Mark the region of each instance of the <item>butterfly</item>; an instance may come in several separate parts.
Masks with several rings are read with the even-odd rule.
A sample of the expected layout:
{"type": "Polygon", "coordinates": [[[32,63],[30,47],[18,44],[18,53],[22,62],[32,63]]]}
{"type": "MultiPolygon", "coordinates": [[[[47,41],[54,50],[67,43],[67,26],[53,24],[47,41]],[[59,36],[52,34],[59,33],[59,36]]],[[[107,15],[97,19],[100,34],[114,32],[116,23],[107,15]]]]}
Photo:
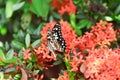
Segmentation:
{"type": "Polygon", "coordinates": [[[47,47],[53,54],[55,58],[56,56],[55,52],[57,51],[58,52],[64,52],[66,48],[66,43],[63,37],[62,36],[61,27],[60,23],[56,23],[51,31],[49,27],[48,29],[47,36],[47,41],[48,45],[47,43],[47,47]]]}

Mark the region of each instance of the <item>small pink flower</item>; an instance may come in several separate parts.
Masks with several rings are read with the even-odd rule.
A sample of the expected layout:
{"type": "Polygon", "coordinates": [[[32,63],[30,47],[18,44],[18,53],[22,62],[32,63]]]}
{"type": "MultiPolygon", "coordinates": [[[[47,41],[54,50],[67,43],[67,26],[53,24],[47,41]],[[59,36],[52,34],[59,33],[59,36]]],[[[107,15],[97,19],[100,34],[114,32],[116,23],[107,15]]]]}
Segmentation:
{"type": "Polygon", "coordinates": [[[24,56],[25,61],[27,59],[31,60],[31,54],[30,49],[26,50],[24,48],[22,52],[24,56]]]}

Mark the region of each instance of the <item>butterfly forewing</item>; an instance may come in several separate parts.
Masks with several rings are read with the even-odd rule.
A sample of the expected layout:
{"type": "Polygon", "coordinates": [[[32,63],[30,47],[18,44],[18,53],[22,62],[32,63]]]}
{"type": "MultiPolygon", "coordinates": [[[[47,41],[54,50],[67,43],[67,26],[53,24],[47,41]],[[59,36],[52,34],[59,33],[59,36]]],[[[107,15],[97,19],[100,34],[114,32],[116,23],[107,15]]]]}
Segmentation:
{"type": "Polygon", "coordinates": [[[47,36],[48,46],[47,46],[50,51],[53,52],[53,53],[55,56],[54,52],[55,53],[54,51],[64,52],[66,47],[66,44],[64,38],[62,36],[61,27],[60,23],[56,23],[52,30],[52,32],[49,28],[48,31],[47,36]]]}
{"type": "Polygon", "coordinates": [[[61,27],[60,23],[56,23],[53,29],[52,30],[53,37],[56,41],[57,39],[57,41],[61,47],[63,51],[60,52],[63,52],[65,50],[66,46],[65,40],[64,40],[62,36],[61,27]]]}
{"type": "Polygon", "coordinates": [[[59,23],[58,23],[56,24],[55,24],[54,28],[52,30],[53,37],[58,40],[62,37],[61,27],[59,23]]]}

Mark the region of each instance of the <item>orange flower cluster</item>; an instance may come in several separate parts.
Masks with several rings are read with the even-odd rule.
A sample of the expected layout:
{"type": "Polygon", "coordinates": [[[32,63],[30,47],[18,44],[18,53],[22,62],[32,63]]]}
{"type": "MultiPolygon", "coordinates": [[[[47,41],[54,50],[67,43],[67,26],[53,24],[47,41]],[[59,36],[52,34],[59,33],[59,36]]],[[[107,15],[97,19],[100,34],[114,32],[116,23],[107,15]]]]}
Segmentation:
{"type": "Polygon", "coordinates": [[[104,48],[94,49],[89,51],[89,55],[86,57],[86,61],[82,64],[81,70],[84,74],[85,78],[89,78],[89,80],[117,80],[117,79],[119,80],[120,78],[120,48],[118,48],[114,50],[110,49],[108,47],[104,48]]]}
{"type": "Polygon", "coordinates": [[[74,5],[72,0],[62,0],[61,2],[58,0],[52,0],[52,4],[58,11],[61,15],[62,15],[67,12],[68,14],[69,12],[69,16],[71,14],[75,14],[76,12],[76,6],[74,5]]]}
{"type": "Polygon", "coordinates": [[[78,72],[80,64],[85,61],[82,59],[87,56],[84,55],[86,54],[85,51],[86,50],[88,54],[92,54],[87,51],[93,50],[97,48],[102,47],[109,45],[110,47],[110,42],[116,41],[116,34],[111,23],[108,23],[104,21],[100,21],[96,26],[92,26],[92,28],[90,32],[86,32],[85,35],[77,38],[76,41],[75,40],[73,44],[75,44],[74,48],[72,48],[72,51],[74,56],[72,56],[71,63],[70,61],[72,67],[71,71],[73,71],[78,72]],[[79,50],[76,50],[77,49],[79,50]]]}
{"type": "MultiPolygon", "coordinates": [[[[56,23],[57,22],[51,22],[47,24],[43,27],[43,28],[41,32],[40,32],[42,36],[43,44],[42,42],[40,47],[39,45],[39,47],[34,49],[35,53],[36,57],[37,55],[38,60],[38,64],[43,65],[45,66],[46,64],[44,63],[50,62],[51,62],[51,61],[56,59],[47,48],[47,34],[48,28],[52,29],[56,23]]],[[[72,29],[68,23],[62,20],[60,21],[62,33],[64,39],[65,39],[67,47],[66,46],[66,51],[64,52],[68,52],[67,53],[71,51],[71,50],[74,46],[74,44],[72,43],[75,38],[76,40],[77,35],[76,35],[74,30],[72,29]]]]}
{"type": "Polygon", "coordinates": [[[46,44],[45,46],[43,42],[41,45],[41,46],[38,47],[34,49],[34,52],[38,60],[37,61],[37,62],[40,66],[44,68],[52,66],[52,63],[51,65],[47,63],[53,62],[52,61],[54,58],[54,56],[49,55],[49,51],[46,47],[46,44]]]}
{"type": "Polygon", "coordinates": [[[104,21],[100,21],[96,26],[92,26],[92,30],[90,32],[86,32],[84,36],[78,37],[76,43],[78,44],[75,47],[79,49],[79,51],[73,52],[74,56],[73,54],[70,64],[71,62],[71,67],[72,67],[71,71],[78,72],[79,70],[84,74],[85,78],[88,78],[90,80],[109,80],[120,79],[120,48],[116,48],[115,50],[110,49],[109,47],[111,44],[111,42],[116,41],[116,32],[113,28],[112,24],[104,21]],[[88,54],[87,56],[82,55],[82,53],[86,53],[83,51],[86,50],[88,54]]]}
{"type": "Polygon", "coordinates": [[[92,29],[89,34],[87,31],[84,36],[78,38],[78,42],[79,42],[78,46],[81,50],[88,49],[94,49],[99,46],[109,45],[109,47],[111,43],[110,42],[116,41],[116,32],[115,32],[111,23],[108,23],[104,21],[100,21],[99,24],[98,22],[96,26],[92,26],[92,29]]]}

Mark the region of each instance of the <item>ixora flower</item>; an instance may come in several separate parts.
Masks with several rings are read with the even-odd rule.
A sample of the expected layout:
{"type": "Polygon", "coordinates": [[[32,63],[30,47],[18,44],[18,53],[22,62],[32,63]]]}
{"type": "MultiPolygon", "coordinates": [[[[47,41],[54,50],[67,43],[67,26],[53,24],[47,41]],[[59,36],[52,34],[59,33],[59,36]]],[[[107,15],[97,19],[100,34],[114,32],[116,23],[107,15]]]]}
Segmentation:
{"type": "Polygon", "coordinates": [[[58,0],[52,0],[52,4],[58,11],[58,12],[62,15],[67,12],[67,13],[71,14],[75,14],[76,12],[76,6],[74,5],[72,0],[60,0],[62,1],[58,0]]]}
{"type": "Polygon", "coordinates": [[[22,52],[24,56],[24,59],[26,60],[28,60],[26,59],[31,60],[31,54],[30,49],[27,50],[23,49],[23,52],[22,52]]]}
{"type": "Polygon", "coordinates": [[[91,80],[117,80],[117,79],[119,80],[120,78],[120,48],[118,48],[114,50],[110,49],[107,47],[106,48],[102,48],[91,50],[88,52],[90,53],[86,58],[86,60],[82,65],[80,70],[82,71],[85,77],[85,78],[89,78],[91,80]]]}
{"type": "Polygon", "coordinates": [[[116,32],[113,28],[113,27],[112,23],[107,23],[109,22],[103,21],[102,20],[94,26],[92,26],[92,28],[90,32],[86,32],[85,35],[82,36],[77,38],[78,45],[76,46],[81,50],[90,49],[94,49],[99,46],[103,46],[106,45],[110,46],[111,44],[111,42],[116,41],[116,32]]]}
{"type": "Polygon", "coordinates": [[[76,43],[77,43],[75,47],[76,47],[80,50],[77,52],[73,52],[73,56],[72,56],[70,64],[72,68],[71,67],[71,71],[73,71],[77,73],[79,71],[83,73],[85,78],[91,80],[109,80],[120,79],[120,48],[112,49],[108,48],[111,46],[111,42],[113,42],[117,40],[116,37],[116,32],[113,28],[112,24],[105,21],[101,21],[94,26],[92,26],[92,28],[90,32],[86,32],[85,35],[81,36],[76,39],[76,43]],[[83,52],[83,54],[87,53],[87,55],[82,55],[83,52]]]}

